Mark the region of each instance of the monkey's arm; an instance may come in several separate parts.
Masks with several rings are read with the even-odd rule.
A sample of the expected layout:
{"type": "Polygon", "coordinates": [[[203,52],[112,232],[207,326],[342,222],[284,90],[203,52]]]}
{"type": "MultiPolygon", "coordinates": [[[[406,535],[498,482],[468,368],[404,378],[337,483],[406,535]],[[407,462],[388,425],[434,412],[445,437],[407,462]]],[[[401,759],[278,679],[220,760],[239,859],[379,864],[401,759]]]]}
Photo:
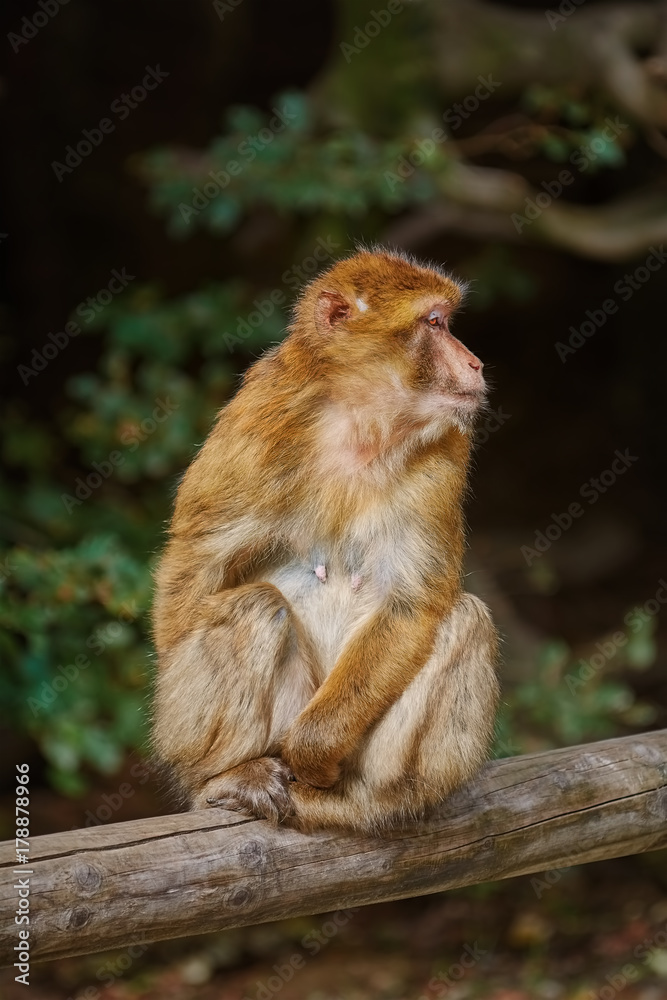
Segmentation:
{"type": "Polygon", "coordinates": [[[433,648],[437,627],[453,606],[459,591],[458,581],[444,581],[437,592],[437,599],[426,599],[424,594],[390,600],[350,641],[332,671],[306,707],[288,729],[280,754],[298,779],[317,787],[330,787],[339,778],[341,762],[352,753],[366,732],[396,700],[426,662],[433,648]]]}
{"type": "Polygon", "coordinates": [[[242,583],[249,569],[267,557],[276,545],[279,532],[275,516],[256,487],[257,472],[263,468],[262,459],[248,435],[239,424],[239,412],[244,394],[243,389],[238,397],[223,410],[217,423],[200,452],[187,471],[179,488],[171,528],[171,536],[156,574],[156,592],[153,616],[158,650],[171,645],[183,638],[205,619],[212,595],[242,583]]]}
{"type": "Polygon", "coordinates": [[[277,543],[275,533],[266,522],[249,515],[242,518],[231,519],[216,531],[192,538],[175,535],[168,544],[156,575],[156,590],[153,614],[155,637],[158,651],[175,645],[208,617],[211,596],[242,583],[247,567],[266,557],[277,543]]]}

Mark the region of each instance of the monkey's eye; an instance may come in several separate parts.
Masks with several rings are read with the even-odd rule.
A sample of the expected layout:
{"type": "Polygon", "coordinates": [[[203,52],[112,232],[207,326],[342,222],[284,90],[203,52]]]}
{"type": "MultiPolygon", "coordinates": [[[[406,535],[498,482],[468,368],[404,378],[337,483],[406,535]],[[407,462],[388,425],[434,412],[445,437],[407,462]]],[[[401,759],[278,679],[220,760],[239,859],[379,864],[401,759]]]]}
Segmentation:
{"type": "Polygon", "coordinates": [[[432,327],[444,327],[446,324],[446,316],[443,310],[439,309],[434,309],[426,318],[427,323],[432,327]]]}

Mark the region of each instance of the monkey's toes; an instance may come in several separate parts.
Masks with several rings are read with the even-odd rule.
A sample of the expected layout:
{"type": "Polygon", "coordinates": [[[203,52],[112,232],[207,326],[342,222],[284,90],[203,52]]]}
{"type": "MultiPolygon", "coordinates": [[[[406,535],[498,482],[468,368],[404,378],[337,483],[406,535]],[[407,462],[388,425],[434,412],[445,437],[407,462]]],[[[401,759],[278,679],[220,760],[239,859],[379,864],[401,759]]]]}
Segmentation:
{"type": "Polygon", "coordinates": [[[206,798],[206,805],[210,807],[223,808],[229,811],[242,813],[248,816],[253,815],[247,806],[237,797],[217,797],[213,795],[206,798]]]}
{"type": "Polygon", "coordinates": [[[225,808],[259,818],[264,818],[276,825],[294,813],[288,784],[294,778],[288,767],[279,759],[267,757],[248,762],[211,779],[198,798],[198,805],[225,808]]]}

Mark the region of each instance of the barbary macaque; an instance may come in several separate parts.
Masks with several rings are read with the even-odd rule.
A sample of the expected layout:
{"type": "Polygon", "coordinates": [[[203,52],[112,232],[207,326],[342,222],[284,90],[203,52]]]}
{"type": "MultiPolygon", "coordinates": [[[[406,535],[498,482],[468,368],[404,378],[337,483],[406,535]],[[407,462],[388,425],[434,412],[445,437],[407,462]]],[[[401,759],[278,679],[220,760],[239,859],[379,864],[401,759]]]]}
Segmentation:
{"type": "Polygon", "coordinates": [[[154,710],[154,743],[158,756],[172,768],[192,809],[218,806],[308,830],[327,827],[375,831],[419,817],[477,772],[488,754],[497,702],[496,632],[485,604],[461,588],[464,539],[462,508],[474,420],[486,396],[481,363],[448,329],[462,296],[461,285],[438,268],[421,266],[396,251],[364,250],[334,264],[306,287],[297,303],[288,336],[249,369],[239,392],[225,407],[179,487],[168,544],[157,573],[154,630],[159,661],[154,710]]]}

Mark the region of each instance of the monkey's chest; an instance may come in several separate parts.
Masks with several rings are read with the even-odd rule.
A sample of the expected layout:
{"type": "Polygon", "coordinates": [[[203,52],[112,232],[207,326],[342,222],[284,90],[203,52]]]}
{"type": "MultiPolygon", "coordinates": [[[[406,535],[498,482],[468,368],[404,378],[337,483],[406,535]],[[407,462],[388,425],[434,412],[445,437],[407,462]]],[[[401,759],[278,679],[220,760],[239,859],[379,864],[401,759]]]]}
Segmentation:
{"type": "Polygon", "coordinates": [[[280,589],[309,635],[319,655],[325,674],[330,671],[352,632],[380,606],[381,598],[376,577],[361,563],[354,565],[324,552],[314,551],[309,558],[296,558],[282,565],[273,567],[262,573],[262,578],[280,589]]]}

